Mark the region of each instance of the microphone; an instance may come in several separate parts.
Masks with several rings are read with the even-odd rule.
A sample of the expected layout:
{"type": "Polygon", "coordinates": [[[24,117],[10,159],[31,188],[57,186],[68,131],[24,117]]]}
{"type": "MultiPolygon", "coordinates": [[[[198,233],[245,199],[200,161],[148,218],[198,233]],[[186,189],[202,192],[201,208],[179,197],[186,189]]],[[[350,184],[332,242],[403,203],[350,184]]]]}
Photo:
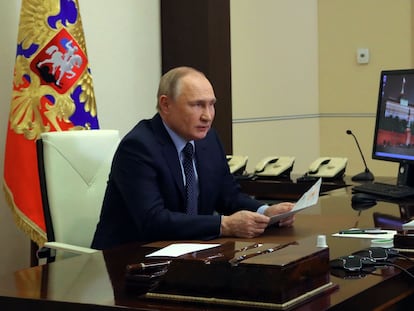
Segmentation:
{"type": "Polygon", "coordinates": [[[373,175],[368,168],[363,154],[357,139],[355,135],[353,134],[351,130],[347,130],[346,132],[348,135],[352,135],[354,138],[358,148],[364,164],[365,166],[365,171],[360,173],[356,175],[351,178],[352,181],[370,181],[374,180],[374,176],[373,175]]]}

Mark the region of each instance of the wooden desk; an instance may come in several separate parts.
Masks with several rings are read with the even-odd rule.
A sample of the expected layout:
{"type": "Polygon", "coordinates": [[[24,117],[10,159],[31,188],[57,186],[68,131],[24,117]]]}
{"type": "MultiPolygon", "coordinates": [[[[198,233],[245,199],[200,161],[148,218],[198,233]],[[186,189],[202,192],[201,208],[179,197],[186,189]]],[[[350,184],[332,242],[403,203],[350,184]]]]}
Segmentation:
{"type": "MultiPolygon", "coordinates": [[[[247,193],[259,199],[269,200],[296,200],[300,198],[304,192],[306,192],[316,181],[297,182],[295,177],[292,179],[282,179],[278,180],[260,179],[240,179],[239,183],[243,192],[247,193]]],[[[345,187],[351,184],[349,181],[343,180],[339,180],[335,181],[323,181],[321,187],[321,193],[325,193],[337,189],[345,187]]]]}
{"type": "MultiPolygon", "coordinates": [[[[160,242],[145,246],[134,244],[117,249],[80,256],[54,263],[22,270],[0,277],[0,306],[2,310],[72,310],[201,310],[240,310],[240,308],[182,303],[149,301],[127,293],[124,288],[124,271],[127,264],[139,262],[145,254],[170,243],[160,242]]],[[[331,259],[354,252],[369,246],[367,241],[349,238],[337,238],[330,235],[341,229],[357,226],[366,227],[373,227],[373,213],[378,212],[394,216],[400,216],[402,210],[406,212],[414,206],[414,202],[407,201],[402,204],[380,202],[373,208],[361,211],[357,211],[351,208],[350,201],[351,188],[347,187],[332,191],[321,197],[318,204],[297,214],[295,226],[291,228],[272,228],[255,240],[259,242],[284,242],[319,234],[326,234],[331,259]]],[[[295,310],[396,310],[394,304],[408,306],[414,293],[414,280],[395,268],[388,268],[358,279],[347,279],[331,276],[331,281],[339,286],[337,291],[315,298],[295,310]]],[[[399,263],[407,267],[412,266],[402,259],[399,263]]],[[[213,242],[222,242],[230,239],[218,239],[213,242]]],[[[232,239],[240,242],[244,239],[232,239]]]]}

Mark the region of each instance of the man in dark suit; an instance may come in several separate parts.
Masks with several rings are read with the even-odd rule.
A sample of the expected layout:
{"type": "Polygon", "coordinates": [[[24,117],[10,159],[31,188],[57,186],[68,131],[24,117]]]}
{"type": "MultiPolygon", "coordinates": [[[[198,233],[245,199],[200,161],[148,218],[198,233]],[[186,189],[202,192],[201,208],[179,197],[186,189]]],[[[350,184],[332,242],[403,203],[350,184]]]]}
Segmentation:
{"type": "MultiPolygon", "coordinates": [[[[211,127],[215,114],[216,99],[210,81],[200,72],[190,67],[179,67],[169,71],[161,78],[158,91],[157,113],[151,120],[142,120],[122,139],[114,157],[101,213],[92,245],[93,248],[104,249],[134,241],[178,240],[211,239],[221,236],[232,236],[244,238],[253,238],[263,233],[269,222],[269,216],[289,211],[293,208],[293,203],[284,203],[268,206],[240,192],[238,184],[230,173],[223,148],[216,132],[211,127]],[[188,177],[184,167],[182,150],[189,141],[195,154],[190,163],[192,177],[188,177]],[[193,203],[187,201],[186,190],[191,188],[188,197],[194,196],[193,203]],[[188,212],[187,205],[195,205],[194,210],[188,212]]],[[[293,222],[293,216],[280,222],[279,226],[290,226],[293,222]]]]}

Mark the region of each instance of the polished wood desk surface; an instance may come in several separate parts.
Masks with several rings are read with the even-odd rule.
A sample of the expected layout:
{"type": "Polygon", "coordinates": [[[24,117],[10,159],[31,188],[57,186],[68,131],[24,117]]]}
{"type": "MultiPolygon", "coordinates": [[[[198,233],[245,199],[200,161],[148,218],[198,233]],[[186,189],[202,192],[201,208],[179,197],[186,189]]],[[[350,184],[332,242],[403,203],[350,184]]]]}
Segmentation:
{"type": "MultiPolygon", "coordinates": [[[[140,262],[147,253],[171,243],[171,241],[154,243],[147,245],[134,244],[89,255],[78,256],[50,264],[38,266],[22,270],[0,277],[0,306],[2,310],[10,310],[30,308],[45,310],[55,310],[60,307],[64,310],[112,310],[119,308],[123,310],[236,310],[240,309],[227,306],[201,305],[186,303],[146,300],[126,291],[124,285],[124,273],[127,264],[140,262]]],[[[331,259],[369,247],[369,241],[361,239],[332,237],[331,235],[339,230],[354,227],[373,227],[373,216],[375,212],[397,217],[408,217],[414,212],[414,199],[398,203],[379,201],[374,207],[364,210],[354,210],[351,206],[351,186],[333,190],[321,196],[318,204],[297,214],[294,228],[269,228],[263,236],[253,240],[264,243],[282,243],[319,234],[326,235],[331,259]]],[[[374,274],[348,279],[331,275],[331,281],[338,285],[338,289],[330,293],[317,297],[298,307],[294,310],[324,310],[361,309],[372,310],[376,308],[384,310],[391,305],[414,294],[414,280],[396,268],[390,267],[386,269],[378,269],[374,274]]],[[[227,239],[222,238],[209,242],[240,241],[253,241],[245,239],[227,239]]],[[[408,261],[401,259],[398,263],[406,267],[412,267],[408,261]]]]}

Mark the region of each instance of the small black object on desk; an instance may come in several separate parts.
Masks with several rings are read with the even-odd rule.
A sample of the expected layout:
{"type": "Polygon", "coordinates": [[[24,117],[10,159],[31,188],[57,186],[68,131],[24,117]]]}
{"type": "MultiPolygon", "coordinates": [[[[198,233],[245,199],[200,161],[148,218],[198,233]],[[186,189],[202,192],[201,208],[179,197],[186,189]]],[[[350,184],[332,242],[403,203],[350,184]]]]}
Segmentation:
{"type": "Polygon", "coordinates": [[[365,193],[354,193],[352,196],[351,201],[353,205],[362,205],[366,207],[374,206],[377,202],[377,196],[365,193]]]}

